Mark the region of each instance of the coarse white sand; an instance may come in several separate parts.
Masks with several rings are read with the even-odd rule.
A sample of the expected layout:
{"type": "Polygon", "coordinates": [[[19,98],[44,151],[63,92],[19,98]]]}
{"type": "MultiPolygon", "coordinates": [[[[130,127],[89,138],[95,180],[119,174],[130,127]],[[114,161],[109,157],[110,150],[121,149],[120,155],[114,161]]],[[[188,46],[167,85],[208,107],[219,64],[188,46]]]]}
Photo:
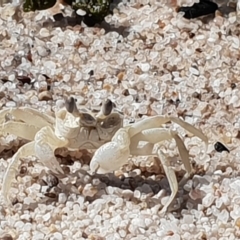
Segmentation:
{"type": "MultiPolygon", "coordinates": [[[[64,105],[63,96],[75,96],[78,105],[84,105],[92,109],[98,109],[104,99],[110,98],[123,113],[126,124],[134,120],[157,114],[177,116],[201,129],[209,137],[209,147],[205,156],[203,143],[198,139],[176,125],[170,125],[178,131],[190,152],[195,172],[179,193],[174,203],[174,210],[162,216],[158,213],[170,195],[169,183],[154,157],[129,158],[129,163],[114,174],[88,176],[91,154],[85,151],[73,152],[58,150],[66,176],[59,179],[49,173],[47,169],[33,157],[22,159],[16,179],[11,188],[10,197],[14,204],[12,208],[2,204],[0,208],[0,239],[37,240],[102,239],[111,240],[124,239],[139,240],[143,239],[180,240],[196,239],[219,240],[231,240],[240,239],[240,179],[239,175],[240,157],[239,131],[240,127],[240,40],[240,20],[235,11],[227,15],[188,20],[175,12],[175,7],[166,1],[144,0],[132,0],[115,3],[114,14],[106,17],[106,23],[99,27],[71,26],[65,22],[55,23],[45,19],[46,12],[22,13],[20,6],[8,4],[0,8],[0,107],[5,108],[21,106],[29,106],[50,114],[64,105]],[[219,153],[214,150],[215,141],[221,142],[231,151],[219,153]]],[[[7,167],[14,153],[24,142],[13,135],[0,136],[0,188],[7,167]]],[[[174,140],[162,144],[179,179],[185,173],[174,140]]]]}

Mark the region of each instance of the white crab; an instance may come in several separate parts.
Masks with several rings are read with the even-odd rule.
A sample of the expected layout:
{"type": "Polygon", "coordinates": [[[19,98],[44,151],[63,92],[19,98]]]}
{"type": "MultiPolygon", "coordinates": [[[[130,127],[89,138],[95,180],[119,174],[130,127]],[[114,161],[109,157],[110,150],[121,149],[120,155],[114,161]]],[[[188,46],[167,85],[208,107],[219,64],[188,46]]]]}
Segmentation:
{"type": "Polygon", "coordinates": [[[158,116],[154,116],[139,121],[131,125],[122,128],[117,131],[111,141],[101,146],[95,153],[90,164],[90,169],[92,172],[103,173],[111,172],[119,169],[122,165],[126,164],[130,155],[135,156],[142,156],[157,155],[161,162],[169,182],[172,193],[166,205],[162,208],[161,213],[165,212],[174,199],[178,190],[178,185],[175,173],[167,158],[159,148],[155,154],[153,151],[154,147],[159,143],[165,140],[169,140],[173,139],[175,140],[186,171],[184,178],[185,180],[192,171],[192,167],[190,163],[189,154],[182,140],[178,135],[176,131],[172,131],[168,129],[163,128],[162,125],[170,121],[176,123],[185,129],[198,137],[204,141],[207,148],[208,141],[207,137],[202,132],[186,122],[176,117],[158,116]],[[140,142],[146,142],[145,146],[140,146],[140,142]]]}
{"type": "Polygon", "coordinates": [[[17,136],[30,141],[21,147],[14,155],[8,167],[3,180],[2,193],[3,197],[10,203],[8,195],[13,180],[18,169],[19,161],[22,158],[34,155],[47,167],[55,173],[64,173],[58,162],[53,152],[58,148],[65,147],[70,150],[87,149],[96,149],[110,140],[117,130],[123,126],[123,116],[118,112],[112,112],[113,107],[112,103],[109,99],[103,104],[100,112],[94,116],[93,113],[86,109],[78,110],[75,103],[75,99],[71,98],[70,101],[66,101],[66,107],[55,113],[55,118],[33,109],[25,107],[10,109],[5,109],[0,112],[0,134],[13,134],[17,136]],[[9,113],[14,119],[14,121],[5,122],[5,118],[9,113]]]}

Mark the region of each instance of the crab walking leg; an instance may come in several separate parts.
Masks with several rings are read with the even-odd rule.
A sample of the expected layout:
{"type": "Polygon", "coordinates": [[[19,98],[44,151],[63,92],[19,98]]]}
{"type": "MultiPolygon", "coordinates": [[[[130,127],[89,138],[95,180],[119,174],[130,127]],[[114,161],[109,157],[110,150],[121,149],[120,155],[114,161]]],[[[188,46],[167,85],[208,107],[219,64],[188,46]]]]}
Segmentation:
{"type": "Polygon", "coordinates": [[[109,99],[107,99],[102,105],[102,107],[100,111],[96,116],[96,117],[100,119],[104,119],[111,114],[111,113],[113,109],[113,104],[111,100],[109,99]]]}
{"type": "MultiPolygon", "coordinates": [[[[144,141],[150,143],[155,144],[165,140],[170,140],[173,138],[175,139],[183,162],[186,169],[189,174],[192,169],[189,161],[189,157],[188,152],[179,136],[178,136],[176,132],[165,129],[159,128],[151,128],[138,133],[130,139],[128,132],[132,130],[126,127],[117,131],[111,142],[109,142],[101,146],[95,153],[90,164],[90,168],[92,172],[105,173],[114,171],[119,169],[123,164],[127,163],[129,155],[135,155],[134,149],[136,149],[140,141],[144,141]]],[[[152,151],[145,152],[144,150],[140,153],[144,156],[152,153],[152,151]]],[[[151,145],[147,145],[146,149],[150,148],[152,150],[151,145]]]]}
{"type": "MultiPolygon", "coordinates": [[[[135,149],[140,141],[146,141],[146,142],[154,144],[162,142],[162,141],[174,139],[177,145],[180,156],[184,165],[185,169],[189,175],[192,171],[192,167],[190,163],[188,150],[186,148],[182,140],[178,135],[176,131],[174,131],[162,128],[153,128],[142,131],[141,133],[140,133],[134,136],[131,140],[130,150],[132,155],[136,155],[132,152],[134,148],[135,149]]],[[[142,154],[143,155],[146,155],[146,151],[145,154],[143,149],[142,154]]]]}
{"type": "MultiPolygon", "coordinates": [[[[190,173],[192,168],[191,167],[188,152],[180,137],[178,136],[176,132],[167,129],[153,128],[155,129],[150,129],[138,134],[131,139],[130,151],[131,155],[139,156],[148,155],[157,155],[153,151],[155,144],[159,144],[161,141],[175,139],[176,143],[177,143],[180,154],[184,159],[183,162],[187,169],[190,173]],[[149,142],[139,149],[138,146],[139,141],[144,141],[149,142]]],[[[170,162],[159,148],[157,150],[157,154],[160,160],[160,164],[162,165],[170,186],[171,194],[167,202],[163,208],[159,213],[165,213],[173,201],[177,193],[178,189],[178,184],[175,172],[171,166],[170,167],[170,162]]]]}
{"type": "Polygon", "coordinates": [[[171,121],[174,122],[189,132],[201,139],[205,144],[205,153],[206,153],[208,146],[208,140],[207,136],[204,135],[202,131],[196,128],[190,124],[176,117],[170,117],[171,121]]]}
{"type": "Polygon", "coordinates": [[[64,173],[57,160],[55,156],[54,151],[58,148],[64,147],[68,145],[68,140],[62,137],[62,138],[57,137],[51,127],[48,126],[43,128],[36,134],[35,139],[35,144],[34,148],[35,150],[35,154],[43,164],[55,173],[57,174],[60,173],[64,173]]]}
{"type": "Polygon", "coordinates": [[[11,114],[13,116],[18,120],[20,120],[31,125],[35,124],[34,125],[40,128],[46,126],[51,126],[55,121],[54,117],[51,116],[40,112],[37,110],[25,107],[21,107],[23,108],[15,108],[5,109],[0,111],[0,123],[2,123],[6,122],[5,117],[7,114],[11,114]]]}
{"type": "Polygon", "coordinates": [[[161,208],[160,214],[165,213],[173,201],[178,191],[178,184],[175,172],[171,166],[170,167],[170,162],[160,149],[157,150],[157,155],[156,153],[154,154],[153,153],[154,144],[150,143],[149,143],[141,148],[136,148],[132,146],[131,150],[131,154],[135,156],[141,156],[146,155],[151,156],[149,155],[156,155],[159,157],[160,161],[160,163],[163,167],[165,173],[168,180],[171,191],[171,194],[167,202],[162,209],[161,208]]]}
{"type": "Polygon", "coordinates": [[[26,123],[10,121],[1,125],[0,126],[0,135],[8,134],[12,134],[14,135],[30,141],[33,141],[36,134],[41,128],[37,127],[33,125],[30,125],[26,123]]]}
{"type": "Polygon", "coordinates": [[[14,155],[6,171],[3,181],[2,190],[2,194],[5,199],[9,204],[10,202],[9,198],[8,196],[11,185],[12,182],[15,177],[16,173],[18,170],[19,160],[22,158],[24,158],[35,154],[34,147],[34,142],[30,142],[22,146],[14,155]]]}
{"type": "Polygon", "coordinates": [[[154,117],[147,118],[135,123],[129,127],[129,134],[130,138],[142,131],[153,128],[160,128],[162,125],[171,121],[177,124],[182,127],[189,132],[195,135],[203,141],[205,141],[204,142],[206,146],[206,149],[207,151],[208,141],[207,137],[202,133],[202,131],[196,128],[190,124],[180,119],[175,117],[157,116],[152,116],[154,117]]]}
{"type": "Polygon", "coordinates": [[[176,195],[178,191],[178,184],[175,172],[171,166],[169,161],[167,158],[159,148],[157,152],[157,153],[164,169],[164,171],[168,180],[170,186],[171,192],[171,194],[167,202],[162,209],[161,208],[160,214],[165,213],[170,205],[173,201],[176,196],[176,195]]]}

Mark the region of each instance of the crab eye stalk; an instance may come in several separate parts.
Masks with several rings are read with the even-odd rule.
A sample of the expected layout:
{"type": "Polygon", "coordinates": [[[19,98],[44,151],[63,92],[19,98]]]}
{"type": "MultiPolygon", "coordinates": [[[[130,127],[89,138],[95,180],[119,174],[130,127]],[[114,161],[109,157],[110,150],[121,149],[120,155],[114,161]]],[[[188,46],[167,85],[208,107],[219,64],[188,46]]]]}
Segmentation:
{"type": "Polygon", "coordinates": [[[76,101],[75,98],[71,97],[70,98],[65,100],[65,105],[66,109],[70,114],[71,112],[74,116],[77,115],[78,117],[79,113],[79,112],[76,105],[76,101]]]}
{"type": "Polygon", "coordinates": [[[111,113],[113,108],[113,104],[111,100],[109,99],[108,99],[103,103],[102,108],[102,113],[106,116],[110,115],[110,113],[111,113]]]}

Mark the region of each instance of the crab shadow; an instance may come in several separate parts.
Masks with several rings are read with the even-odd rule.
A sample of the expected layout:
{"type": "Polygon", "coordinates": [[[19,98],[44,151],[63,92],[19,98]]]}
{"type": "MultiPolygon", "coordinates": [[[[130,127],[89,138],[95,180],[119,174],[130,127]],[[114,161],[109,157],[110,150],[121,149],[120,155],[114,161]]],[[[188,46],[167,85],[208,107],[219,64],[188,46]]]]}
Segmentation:
{"type": "MultiPolygon", "coordinates": [[[[81,26],[83,21],[82,17],[78,16],[70,17],[65,17],[60,14],[60,15],[55,16],[55,21],[50,20],[50,19],[44,22],[43,25],[45,27],[52,27],[54,28],[59,27],[65,29],[69,27],[73,27],[78,25],[81,26]]],[[[130,31],[129,32],[130,26],[118,26],[112,25],[106,22],[107,21],[102,21],[104,22],[93,24],[94,25],[88,27],[91,27],[104,29],[106,34],[112,32],[117,32],[117,33],[125,38],[129,35],[130,31]]],[[[89,25],[87,24],[86,24],[87,26],[89,25]]]]}
{"type": "MultiPolygon", "coordinates": [[[[76,194],[75,197],[84,196],[84,200],[90,203],[98,199],[104,198],[108,195],[115,194],[122,198],[135,204],[145,203],[148,208],[152,208],[159,204],[159,210],[161,210],[161,200],[162,196],[158,196],[161,191],[166,196],[170,196],[171,192],[167,178],[164,176],[160,179],[155,180],[149,177],[137,175],[129,177],[123,177],[125,176],[117,177],[113,173],[107,174],[98,174],[90,175],[87,171],[80,169],[73,173],[70,174],[70,178],[77,179],[74,184],[70,183],[64,184],[59,177],[58,184],[53,192],[50,186],[46,192],[44,201],[48,203],[57,203],[59,193],[64,193],[71,199],[72,194],[76,194]],[[92,192],[96,191],[93,195],[84,193],[83,194],[84,188],[88,183],[92,192]],[[134,193],[138,190],[138,198],[134,193]],[[95,186],[93,183],[94,181],[98,183],[95,186]],[[125,189],[130,191],[125,191],[123,195],[125,189]],[[55,194],[52,193],[55,191],[55,194]]],[[[194,200],[190,197],[189,192],[181,188],[178,192],[174,201],[169,208],[169,212],[172,212],[179,220],[182,216],[181,212],[184,209],[197,209],[198,204],[202,204],[202,199],[200,198],[194,200]]]]}

